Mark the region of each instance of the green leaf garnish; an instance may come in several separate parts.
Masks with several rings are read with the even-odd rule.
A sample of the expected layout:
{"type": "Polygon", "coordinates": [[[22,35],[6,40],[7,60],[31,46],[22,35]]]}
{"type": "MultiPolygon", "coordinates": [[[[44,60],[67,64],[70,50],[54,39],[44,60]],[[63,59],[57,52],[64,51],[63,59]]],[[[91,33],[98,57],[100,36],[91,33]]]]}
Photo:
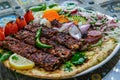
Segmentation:
{"type": "Polygon", "coordinates": [[[83,64],[85,61],[87,57],[85,56],[84,52],[76,52],[73,56],[71,62],[75,65],[83,64]]]}
{"type": "Polygon", "coordinates": [[[17,56],[13,56],[12,59],[14,60],[18,60],[18,57],[17,56]]]}
{"type": "Polygon", "coordinates": [[[65,63],[64,66],[64,71],[68,71],[69,72],[73,70],[71,67],[74,65],[69,61],[65,63]]]}

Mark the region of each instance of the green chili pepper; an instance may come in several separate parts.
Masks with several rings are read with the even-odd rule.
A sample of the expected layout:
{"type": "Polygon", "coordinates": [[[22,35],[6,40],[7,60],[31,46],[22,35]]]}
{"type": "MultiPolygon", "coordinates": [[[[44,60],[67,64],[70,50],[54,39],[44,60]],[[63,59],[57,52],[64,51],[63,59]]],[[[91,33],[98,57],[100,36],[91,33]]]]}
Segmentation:
{"type": "Polygon", "coordinates": [[[40,5],[33,7],[30,8],[30,10],[32,10],[34,12],[42,11],[46,10],[47,7],[46,4],[40,4],[40,5]]]}
{"type": "Polygon", "coordinates": [[[52,4],[47,7],[52,8],[59,5],[57,4],[52,4]]]}
{"type": "Polygon", "coordinates": [[[37,32],[36,35],[36,46],[40,48],[51,48],[53,46],[45,44],[41,43],[39,39],[40,39],[41,31],[42,31],[42,27],[40,27],[37,32]]]}
{"type": "Polygon", "coordinates": [[[12,54],[12,53],[13,52],[9,51],[5,53],[0,57],[0,61],[3,62],[9,58],[12,54]]]}

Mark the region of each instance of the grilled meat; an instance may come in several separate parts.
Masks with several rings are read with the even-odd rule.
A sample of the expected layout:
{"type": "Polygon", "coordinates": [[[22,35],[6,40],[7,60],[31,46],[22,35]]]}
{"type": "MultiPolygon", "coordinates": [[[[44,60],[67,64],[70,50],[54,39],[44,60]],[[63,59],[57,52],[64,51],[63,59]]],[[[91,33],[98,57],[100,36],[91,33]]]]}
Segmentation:
{"type": "MultiPolygon", "coordinates": [[[[82,45],[82,42],[79,41],[70,36],[69,34],[65,33],[61,33],[56,30],[51,28],[44,27],[42,28],[42,32],[41,36],[48,38],[51,40],[52,40],[62,45],[65,45],[67,48],[75,50],[80,49],[82,45]]],[[[33,26],[29,25],[24,28],[30,31],[35,33],[40,26],[33,26]]]]}
{"type": "MultiPolygon", "coordinates": [[[[43,36],[40,40],[42,43],[52,45],[52,48],[48,49],[41,49],[44,50],[46,52],[50,53],[55,56],[59,57],[63,60],[61,61],[66,61],[64,60],[69,59],[72,54],[72,51],[61,45],[56,44],[55,42],[48,39],[44,37],[43,36]]],[[[28,44],[35,46],[35,33],[33,33],[29,31],[25,30],[22,30],[20,31],[16,34],[13,36],[16,38],[22,41],[23,41],[28,44]],[[27,36],[24,36],[25,35],[27,36]]]]}
{"type": "Polygon", "coordinates": [[[25,30],[21,30],[15,34],[14,33],[14,37],[20,40],[25,42],[26,43],[30,44],[31,45],[35,45],[35,33],[30,32],[30,31],[25,30]]]}
{"type": "Polygon", "coordinates": [[[64,45],[70,49],[76,50],[81,48],[82,44],[83,43],[75,39],[69,35],[65,33],[57,33],[55,36],[51,37],[51,41],[52,40],[59,43],[60,44],[64,45]]]}
{"type": "MultiPolygon", "coordinates": [[[[42,26],[42,33],[41,34],[43,35],[40,35],[48,38],[52,38],[51,37],[58,33],[58,31],[54,29],[48,28],[44,26],[43,28],[42,26]]],[[[25,26],[25,29],[31,32],[36,33],[37,31],[41,26],[37,26],[33,25],[34,26],[30,25],[26,25],[28,26],[25,26]]]]}
{"type": "Polygon", "coordinates": [[[6,38],[3,42],[0,42],[1,46],[4,48],[6,48],[12,51],[13,52],[25,57],[28,59],[29,59],[35,62],[35,64],[45,69],[46,70],[51,71],[56,69],[59,68],[61,62],[59,58],[55,57],[54,56],[44,52],[40,50],[38,50],[34,47],[30,45],[26,44],[25,43],[18,40],[10,37],[9,36],[7,37],[6,38]]]}
{"type": "Polygon", "coordinates": [[[64,61],[67,60],[72,56],[73,51],[70,50],[65,47],[55,43],[55,42],[48,39],[44,37],[40,37],[42,38],[40,39],[42,43],[48,44],[54,46],[52,48],[48,49],[43,49],[43,50],[56,56],[61,58],[63,62],[64,61]]]}

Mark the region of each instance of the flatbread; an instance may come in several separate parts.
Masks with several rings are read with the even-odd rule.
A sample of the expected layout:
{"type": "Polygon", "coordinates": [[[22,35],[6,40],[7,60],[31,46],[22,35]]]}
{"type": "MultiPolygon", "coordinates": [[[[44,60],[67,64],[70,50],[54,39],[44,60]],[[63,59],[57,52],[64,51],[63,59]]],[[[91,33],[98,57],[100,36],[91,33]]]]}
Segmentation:
{"type": "Polygon", "coordinates": [[[117,45],[115,40],[114,39],[111,39],[104,41],[102,45],[103,46],[93,48],[85,53],[87,56],[89,60],[85,63],[81,65],[75,66],[72,67],[73,71],[69,72],[64,71],[64,69],[62,65],[61,68],[56,70],[52,72],[45,71],[44,69],[40,68],[39,69],[36,65],[33,69],[27,70],[16,70],[9,65],[9,61],[7,59],[4,63],[4,65],[8,68],[19,73],[30,76],[39,78],[52,79],[62,79],[69,78],[76,75],[77,74],[88,69],[93,66],[99,64],[101,62],[110,55],[116,46],[117,45]]]}

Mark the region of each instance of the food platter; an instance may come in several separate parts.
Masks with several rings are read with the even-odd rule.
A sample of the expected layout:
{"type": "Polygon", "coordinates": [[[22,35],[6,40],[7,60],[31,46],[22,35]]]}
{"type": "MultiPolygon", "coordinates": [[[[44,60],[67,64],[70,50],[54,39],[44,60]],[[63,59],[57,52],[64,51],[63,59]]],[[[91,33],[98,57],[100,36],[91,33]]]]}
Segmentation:
{"type": "MultiPolygon", "coordinates": [[[[107,53],[110,54],[106,59],[104,59],[103,61],[98,64],[76,75],[76,76],[80,76],[80,75],[86,74],[86,73],[91,72],[93,70],[97,69],[99,67],[106,63],[108,61],[116,54],[117,51],[119,50],[120,45],[118,43],[117,46],[114,49],[113,51],[110,51],[110,53],[107,53]],[[111,53],[111,54],[110,53],[111,53]]],[[[57,77],[41,77],[41,76],[40,77],[38,76],[37,77],[39,77],[39,78],[47,78],[50,79],[51,78],[51,79],[54,79],[57,78],[57,77]]],[[[62,76],[58,77],[58,79],[62,79],[62,78],[69,78],[71,76],[72,77],[72,75],[69,76],[69,77],[62,77],[62,76]]],[[[31,76],[35,77],[35,75],[31,75],[31,76]]],[[[11,67],[7,66],[9,68],[12,69],[11,67]]],[[[76,36],[73,36],[74,38],[76,38],[76,36]]],[[[77,40],[79,37],[77,37],[77,40]]],[[[14,71],[15,69],[13,69],[14,71]]],[[[22,73],[23,75],[24,73],[22,73]]],[[[27,74],[25,74],[26,76],[27,74]]],[[[30,8],[33,9],[33,8],[30,8]]],[[[16,70],[17,73],[17,70],[16,70]]],[[[19,70],[18,71],[19,72],[19,70]]],[[[101,14],[101,13],[100,14],[101,14]]],[[[36,17],[36,16],[35,16],[36,17]]],[[[37,17],[38,17],[38,16],[37,17]]],[[[109,52],[109,51],[108,51],[109,52]]],[[[7,63],[8,64],[8,63],[7,63]]],[[[56,75],[57,76],[57,75],[56,75]]]]}

